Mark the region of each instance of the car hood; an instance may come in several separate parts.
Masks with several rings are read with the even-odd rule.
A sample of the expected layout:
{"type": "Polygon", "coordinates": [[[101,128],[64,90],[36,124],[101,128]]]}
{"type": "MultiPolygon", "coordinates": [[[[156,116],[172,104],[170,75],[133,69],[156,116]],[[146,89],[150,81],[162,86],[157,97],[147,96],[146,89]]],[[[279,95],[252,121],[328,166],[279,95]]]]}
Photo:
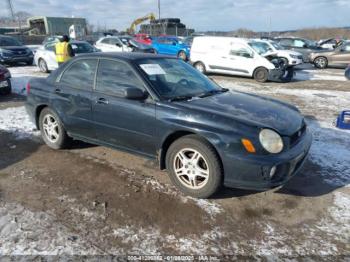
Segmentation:
{"type": "Polygon", "coordinates": [[[282,135],[290,136],[299,130],[303,124],[303,117],[296,107],[277,100],[239,92],[225,92],[225,93],[203,98],[193,99],[189,101],[177,102],[179,104],[189,110],[193,110],[212,115],[220,115],[243,123],[262,128],[270,128],[275,130],[282,135]]]}
{"type": "Polygon", "coordinates": [[[298,52],[289,50],[278,50],[278,56],[290,56],[288,55],[302,56],[302,54],[298,52]]]}

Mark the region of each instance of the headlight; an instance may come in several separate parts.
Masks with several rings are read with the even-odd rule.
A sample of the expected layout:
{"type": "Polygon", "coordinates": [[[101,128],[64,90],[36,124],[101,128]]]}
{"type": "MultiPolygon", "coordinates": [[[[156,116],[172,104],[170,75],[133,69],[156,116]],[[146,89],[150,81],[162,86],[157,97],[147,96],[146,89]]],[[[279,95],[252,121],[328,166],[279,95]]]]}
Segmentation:
{"type": "Polygon", "coordinates": [[[276,154],[281,152],[283,150],[284,144],[283,146],[283,141],[280,135],[274,131],[270,129],[264,129],[260,132],[259,137],[260,142],[264,149],[270,153],[276,154]]]}
{"type": "Polygon", "coordinates": [[[299,57],[300,56],[290,54],[290,57],[294,59],[298,59],[299,57]]]}

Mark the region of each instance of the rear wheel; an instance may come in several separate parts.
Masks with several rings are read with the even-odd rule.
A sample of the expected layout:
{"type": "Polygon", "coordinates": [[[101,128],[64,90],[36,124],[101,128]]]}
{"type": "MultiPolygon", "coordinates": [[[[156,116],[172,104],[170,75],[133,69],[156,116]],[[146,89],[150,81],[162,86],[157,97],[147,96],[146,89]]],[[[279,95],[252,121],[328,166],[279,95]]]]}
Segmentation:
{"type": "Polygon", "coordinates": [[[315,67],[320,69],[324,69],[328,66],[328,62],[327,58],[323,57],[317,57],[314,61],[314,63],[315,67]]]}
{"type": "Polygon", "coordinates": [[[40,71],[44,73],[48,73],[49,70],[48,69],[46,61],[44,59],[40,59],[38,64],[40,71]]]}
{"type": "Polygon", "coordinates": [[[208,142],[194,135],[190,135],[179,139],[172,144],[169,148],[166,157],[166,163],[170,178],[175,185],[184,193],[193,197],[200,198],[208,198],[218,191],[222,183],[222,170],[219,158],[216,152],[208,142]]]}
{"type": "Polygon", "coordinates": [[[50,147],[54,149],[61,149],[65,148],[70,144],[71,140],[68,136],[59,118],[55,112],[49,108],[45,108],[40,112],[39,123],[40,129],[42,137],[45,143],[50,147]]]}
{"type": "Polygon", "coordinates": [[[254,72],[253,76],[256,81],[261,82],[266,82],[268,79],[268,70],[266,68],[260,67],[261,68],[257,68],[254,72]]]}
{"type": "Polygon", "coordinates": [[[206,69],[204,64],[202,62],[198,62],[194,64],[194,67],[200,72],[204,74],[206,73],[206,69]]]}
{"type": "Polygon", "coordinates": [[[184,51],[180,51],[178,54],[178,58],[182,59],[183,61],[187,61],[187,56],[185,52],[184,51]]]}

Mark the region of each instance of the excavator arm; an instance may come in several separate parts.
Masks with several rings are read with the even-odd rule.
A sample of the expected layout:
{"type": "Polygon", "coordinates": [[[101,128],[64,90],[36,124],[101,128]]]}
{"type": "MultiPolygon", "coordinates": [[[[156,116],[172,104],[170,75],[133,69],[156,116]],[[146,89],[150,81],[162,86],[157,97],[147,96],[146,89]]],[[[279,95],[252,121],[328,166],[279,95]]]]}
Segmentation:
{"type": "Polygon", "coordinates": [[[155,15],[152,13],[149,14],[145,16],[134,20],[130,27],[130,28],[127,29],[127,32],[130,34],[134,34],[136,30],[136,26],[144,22],[145,21],[149,20],[152,21],[156,19],[155,15]]]}

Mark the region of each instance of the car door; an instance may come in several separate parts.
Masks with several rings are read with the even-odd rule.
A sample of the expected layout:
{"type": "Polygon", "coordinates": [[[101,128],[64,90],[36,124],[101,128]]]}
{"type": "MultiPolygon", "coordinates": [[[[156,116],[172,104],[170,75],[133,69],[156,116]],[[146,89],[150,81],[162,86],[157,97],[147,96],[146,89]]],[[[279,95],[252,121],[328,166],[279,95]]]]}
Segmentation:
{"type": "Polygon", "coordinates": [[[67,131],[83,137],[94,138],[95,134],[92,123],[92,94],[98,59],[80,59],[72,62],[64,72],[60,78],[55,84],[55,89],[52,94],[51,101],[53,107],[62,119],[63,122],[67,131]]]}
{"type": "Polygon", "coordinates": [[[115,52],[122,52],[123,50],[123,45],[121,41],[117,38],[110,38],[110,44],[109,46],[110,50],[108,51],[115,52]]]}
{"type": "Polygon", "coordinates": [[[125,89],[129,87],[136,87],[145,90],[144,84],[142,80],[128,63],[118,60],[101,59],[99,64],[94,94],[93,117],[97,138],[101,141],[113,146],[141,153],[150,156],[156,156],[155,130],[156,126],[155,109],[155,104],[150,97],[144,101],[126,99],[123,94],[125,89]]]}
{"type": "Polygon", "coordinates": [[[56,59],[55,51],[55,47],[56,43],[48,43],[50,44],[46,44],[44,48],[43,57],[45,61],[46,62],[49,69],[53,69],[58,68],[58,65],[56,59]]]}
{"type": "Polygon", "coordinates": [[[166,39],[163,37],[161,37],[157,39],[156,42],[156,48],[158,53],[161,54],[167,54],[166,47],[166,39]]]}
{"type": "Polygon", "coordinates": [[[251,68],[255,66],[254,54],[249,48],[242,44],[238,43],[231,43],[228,50],[221,54],[221,56],[218,56],[218,63],[215,69],[220,71],[224,73],[227,73],[235,75],[250,75],[251,68]]]}
{"type": "Polygon", "coordinates": [[[337,48],[331,56],[330,59],[334,65],[342,66],[346,67],[349,63],[350,65],[350,43],[347,43],[337,48]]]}
{"type": "Polygon", "coordinates": [[[99,43],[95,46],[103,52],[107,52],[111,51],[110,46],[110,38],[105,38],[100,41],[98,42],[99,43]]]}

